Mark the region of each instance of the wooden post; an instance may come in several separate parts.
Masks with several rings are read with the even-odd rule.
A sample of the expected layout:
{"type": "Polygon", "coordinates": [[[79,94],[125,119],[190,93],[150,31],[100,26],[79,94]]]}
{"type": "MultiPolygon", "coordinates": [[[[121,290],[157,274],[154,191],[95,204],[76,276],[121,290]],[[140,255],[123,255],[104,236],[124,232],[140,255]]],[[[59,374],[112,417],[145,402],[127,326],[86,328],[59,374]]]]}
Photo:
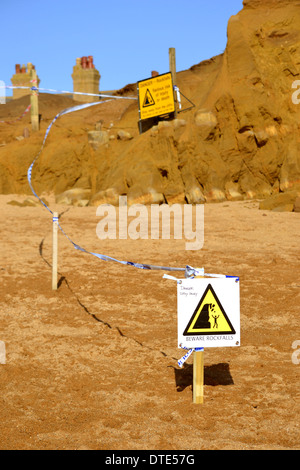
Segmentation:
{"type": "MultiPolygon", "coordinates": [[[[32,89],[31,94],[31,119],[32,131],[39,131],[39,113],[38,96],[38,92],[32,89]]],[[[32,87],[36,87],[38,86],[37,79],[37,75],[36,70],[32,69],[31,73],[32,81],[31,79],[32,87]]]]}
{"type": "Polygon", "coordinates": [[[5,343],[2,341],[0,341],[0,364],[4,364],[5,366],[6,362],[6,352],[5,343]]]}
{"type": "Polygon", "coordinates": [[[203,404],[204,398],[204,349],[199,351],[194,351],[193,364],[193,404],[203,404]]]}
{"type": "MultiPolygon", "coordinates": [[[[175,48],[169,48],[169,65],[170,71],[172,75],[173,86],[176,86],[177,84],[176,69],[176,53],[175,48]]],[[[175,90],[173,90],[174,95],[175,107],[174,117],[176,118],[177,116],[177,111],[176,106],[177,100],[177,96],[175,92],[175,90]]]]}
{"type": "Polygon", "coordinates": [[[58,262],[58,213],[54,211],[53,216],[53,246],[52,267],[52,290],[57,290],[58,280],[57,272],[58,262]]]}

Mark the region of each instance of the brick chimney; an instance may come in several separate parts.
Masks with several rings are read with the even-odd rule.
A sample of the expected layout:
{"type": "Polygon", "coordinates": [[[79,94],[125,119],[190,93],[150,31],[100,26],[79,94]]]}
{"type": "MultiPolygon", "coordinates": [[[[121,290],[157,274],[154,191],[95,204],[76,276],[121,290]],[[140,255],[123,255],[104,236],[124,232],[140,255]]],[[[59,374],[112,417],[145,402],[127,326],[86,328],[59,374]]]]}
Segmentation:
{"type": "MultiPolygon", "coordinates": [[[[32,87],[31,78],[32,80],[32,70],[36,68],[32,63],[28,63],[27,66],[18,64],[15,65],[15,73],[11,79],[12,85],[15,86],[19,86],[32,87]]],[[[31,95],[31,91],[28,89],[13,89],[13,99],[17,99],[24,96],[31,95]]],[[[37,86],[39,86],[40,80],[37,76],[37,86]]]]}
{"type": "MultiPolygon", "coordinates": [[[[73,82],[73,92],[79,92],[86,93],[99,94],[99,86],[101,77],[99,71],[95,69],[93,62],[93,56],[84,56],[76,59],[76,64],[73,68],[73,72],[72,76],[73,82]]],[[[73,99],[80,102],[94,102],[99,101],[99,97],[93,96],[78,95],[74,94],[73,99]]]]}

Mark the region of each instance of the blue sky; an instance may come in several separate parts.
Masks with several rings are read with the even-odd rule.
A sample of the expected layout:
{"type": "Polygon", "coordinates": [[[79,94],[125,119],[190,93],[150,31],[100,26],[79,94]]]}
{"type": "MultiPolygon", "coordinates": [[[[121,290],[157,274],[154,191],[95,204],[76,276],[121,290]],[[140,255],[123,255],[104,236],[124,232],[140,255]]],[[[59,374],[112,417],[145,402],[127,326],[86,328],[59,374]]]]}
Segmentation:
{"type": "Polygon", "coordinates": [[[230,16],[237,14],[243,7],[242,0],[111,0],[81,0],[43,0],[31,2],[23,0],[0,0],[0,77],[7,85],[11,85],[10,79],[14,73],[16,63],[24,64],[33,63],[41,80],[40,87],[72,91],[73,85],[71,76],[77,57],[93,55],[94,63],[101,75],[100,86],[101,91],[119,89],[126,85],[150,77],[152,69],[162,73],[169,71],[169,47],[175,47],[177,71],[185,70],[200,62],[223,52],[227,41],[227,24],[230,16]]]}

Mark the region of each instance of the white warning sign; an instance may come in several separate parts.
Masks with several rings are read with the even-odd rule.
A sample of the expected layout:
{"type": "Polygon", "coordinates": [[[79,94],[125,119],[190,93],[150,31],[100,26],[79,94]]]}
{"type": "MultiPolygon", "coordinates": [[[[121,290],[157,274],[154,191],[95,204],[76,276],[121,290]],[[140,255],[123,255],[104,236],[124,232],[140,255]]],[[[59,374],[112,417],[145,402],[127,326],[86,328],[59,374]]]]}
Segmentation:
{"type": "Polygon", "coordinates": [[[225,278],[197,279],[185,279],[178,283],[177,291],[178,311],[178,346],[186,348],[240,346],[240,307],[239,278],[225,278]]]}

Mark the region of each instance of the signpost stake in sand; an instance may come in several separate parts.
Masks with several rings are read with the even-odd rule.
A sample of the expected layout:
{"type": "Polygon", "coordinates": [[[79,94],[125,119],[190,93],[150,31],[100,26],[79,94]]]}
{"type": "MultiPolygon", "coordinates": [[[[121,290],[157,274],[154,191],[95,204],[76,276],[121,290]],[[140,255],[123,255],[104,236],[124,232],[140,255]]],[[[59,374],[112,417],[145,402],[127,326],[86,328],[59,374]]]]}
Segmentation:
{"type": "MultiPolygon", "coordinates": [[[[173,86],[176,86],[177,84],[176,71],[176,52],[175,48],[169,48],[169,65],[170,71],[172,75],[173,86]]],[[[177,100],[176,94],[174,89],[174,98],[176,104],[177,100]]],[[[177,113],[176,106],[175,107],[174,116],[176,119],[177,113]]]]}
{"type": "MultiPolygon", "coordinates": [[[[195,350],[193,356],[193,404],[203,404],[204,400],[204,348],[200,348],[200,350],[195,350]]],[[[196,279],[200,279],[204,276],[196,276],[196,279]]]]}
{"type": "MultiPolygon", "coordinates": [[[[31,119],[32,131],[39,131],[39,112],[38,97],[38,93],[36,90],[32,90],[31,93],[31,119]]],[[[32,69],[31,73],[32,81],[31,79],[32,87],[37,87],[38,83],[37,82],[37,75],[36,70],[32,69]]]]}
{"type": "Polygon", "coordinates": [[[0,341],[0,364],[4,364],[5,366],[6,362],[6,352],[5,343],[2,341],[0,341]]]}
{"type": "Polygon", "coordinates": [[[57,274],[58,258],[58,213],[54,211],[53,216],[53,248],[52,269],[52,290],[57,290],[58,278],[57,274]]]}
{"type": "Polygon", "coordinates": [[[204,348],[200,348],[203,350],[195,350],[193,354],[193,404],[203,404],[204,398],[204,348]]]}

